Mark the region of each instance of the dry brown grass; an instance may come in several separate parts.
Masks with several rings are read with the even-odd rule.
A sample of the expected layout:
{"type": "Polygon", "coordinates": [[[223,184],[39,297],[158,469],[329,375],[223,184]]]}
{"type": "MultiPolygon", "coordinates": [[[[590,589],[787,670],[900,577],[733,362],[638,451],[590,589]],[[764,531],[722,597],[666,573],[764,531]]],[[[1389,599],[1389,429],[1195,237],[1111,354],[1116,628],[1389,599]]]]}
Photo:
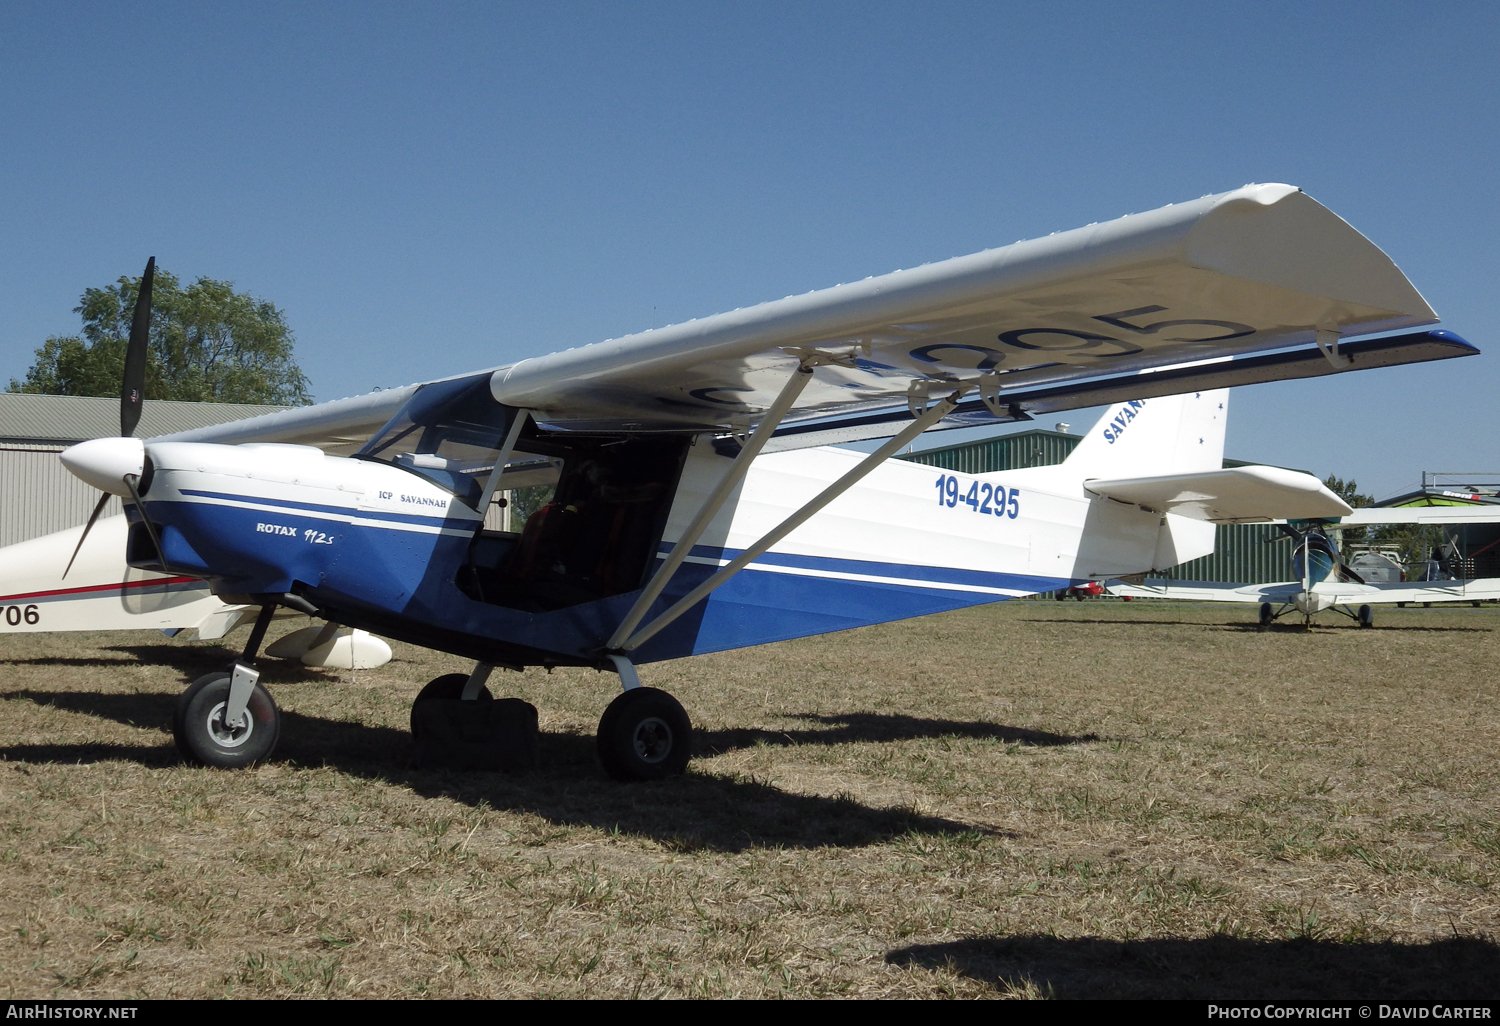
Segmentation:
{"type": "Polygon", "coordinates": [[[409,769],[408,701],[430,676],[465,668],[456,660],[397,645],[397,661],[355,677],[272,667],[266,675],[286,718],[275,763],[240,773],[183,767],[170,747],[169,711],[184,682],[225,661],[225,650],[138,635],[4,637],[0,647],[0,992],[7,996],[1211,996],[1496,997],[1500,982],[1500,817],[1496,808],[1500,618],[1494,608],[1382,611],[1374,632],[1332,624],[1309,633],[1251,628],[1252,609],[1165,604],[1014,602],[949,615],[646,668],[646,681],[679,695],[700,729],[699,754],[686,778],[646,786],[610,783],[593,766],[592,728],[617,683],[589,670],[497,676],[491,683],[540,707],[544,770],[526,778],[409,769]]]}

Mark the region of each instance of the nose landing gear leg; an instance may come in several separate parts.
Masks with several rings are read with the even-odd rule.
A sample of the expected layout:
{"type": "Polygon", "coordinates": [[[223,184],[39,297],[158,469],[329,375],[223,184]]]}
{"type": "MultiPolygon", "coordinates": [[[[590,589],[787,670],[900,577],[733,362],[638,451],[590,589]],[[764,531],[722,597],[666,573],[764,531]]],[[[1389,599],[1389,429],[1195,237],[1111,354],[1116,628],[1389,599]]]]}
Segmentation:
{"type": "Polygon", "coordinates": [[[174,715],[173,732],[178,751],[190,762],[220,768],[242,768],[269,758],[279,738],[280,714],[268,691],[259,684],[259,672],[253,664],[275,611],[274,603],[261,608],[242,657],[228,668],[200,677],[179,698],[174,715]]]}

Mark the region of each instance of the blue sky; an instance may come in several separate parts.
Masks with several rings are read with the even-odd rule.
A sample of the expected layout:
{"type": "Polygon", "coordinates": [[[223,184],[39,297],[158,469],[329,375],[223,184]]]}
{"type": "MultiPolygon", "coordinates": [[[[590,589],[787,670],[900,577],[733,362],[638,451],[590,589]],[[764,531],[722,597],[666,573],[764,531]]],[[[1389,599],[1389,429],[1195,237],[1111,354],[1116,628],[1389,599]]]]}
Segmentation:
{"type": "Polygon", "coordinates": [[[319,400],[490,365],[1098,221],[1262,180],[1299,184],[1387,250],[1454,330],[1492,353],[1460,362],[1237,390],[1231,412],[1230,455],[1356,478],[1365,490],[1386,495],[1415,485],[1422,470],[1500,470],[1492,410],[1500,373],[1496,176],[1500,151],[1500,6],[1491,3],[925,4],[178,4],[5,4],[0,15],[0,381],[22,375],[47,335],[76,333],[79,293],[139,270],[150,253],[178,276],[223,278],[285,309],[319,400]]]}

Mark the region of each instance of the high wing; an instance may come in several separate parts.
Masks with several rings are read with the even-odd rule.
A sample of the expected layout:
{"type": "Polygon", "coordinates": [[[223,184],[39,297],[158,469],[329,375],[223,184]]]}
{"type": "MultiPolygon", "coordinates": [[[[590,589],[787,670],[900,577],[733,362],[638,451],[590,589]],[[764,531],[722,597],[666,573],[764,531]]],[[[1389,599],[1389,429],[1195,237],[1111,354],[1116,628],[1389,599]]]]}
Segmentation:
{"type": "Polygon", "coordinates": [[[415,384],[359,396],[157,437],[158,441],[193,441],[226,444],[269,442],[314,445],[331,455],[348,455],[356,451],[409,400],[421,386],[415,384]]]}
{"type": "Polygon", "coordinates": [[[1265,602],[1286,602],[1302,591],[1302,585],[1295,583],[1282,583],[1259,585],[1247,585],[1229,582],[1190,582],[1153,578],[1137,583],[1113,581],[1108,584],[1107,591],[1114,596],[1137,598],[1168,598],[1193,601],[1210,601],[1258,604],[1265,602]]]}
{"type": "Polygon", "coordinates": [[[1355,603],[1374,604],[1404,602],[1425,602],[1480,601],[1500,599],[1500,578],[1466,580],[1361,584],[1350,582],[1324,581],[1314,586],[1314,593],[1345,604],[1355,603]]]}
{"type": "Polygon", "coordinates": [[[1435,321],[1433,311],[1385,254],[1331,212],[1289,185],[1254,185],[1216,196],[640,334],[520,362],[495,374],[493,389],[499,401],[537,411],[537,419],[563,428],[722,429],[753,420],[771,404],[789,374],[810,355],[822,362],[791,418],[914,401],[961,383],[980,386],[1002,408],[1008,392],[1274,349],[1323,339],[1408,328],[1435,321]]]}
{"type": "Polygon", "coordinates": [[[1395,507],[1368,507],[1355,510],[1350,514],[1342,517],[1338,526],[1342,527],[1372,525],[1403,524],[1425,524],[1440,525],[1500,523],[1500,505],[1488,504],[1469,506],[1395,507]]]}
{"type": "MultiPolygon", "coordinates": [[[[1334,214],[1290,185],[1254,185],[1054,235],[519,362],[493,371],[492,392],[501,403],[530,410],[543,429],[741,433],[763,416],[799,365],[813,371],[768,450],[892,434],[930,399],[966,388],[969,395],[938,427],[972,426],[1111,401],[1473,354],[1474,348],[1448,333],[1427,332],[1341,344],[1343,337],[1413,328],[1437,320],[1432,309],[1385,254],[1334,214]]],[[[384,423],[416,386],[173,436],[194,442],[293,441],[345,452],[384,423]]]]}
{"type": "Polygon", "coordinates": [[[1093,479],[1084,484],[1089,491],[1147,509],[1217,523],[1264,522],[1279,518],[1317,518],[1345,516],[1351,508],[1314,477],[1304,473],[1266,466],[1250,466],[1205,472],[1109,480],[1093,479]]]}
{"type": "MultiPolygon", "coordinates": [[[[1314,586],[1313,592],[1328,604],[1384,604],[1408,602],[1431,602],[1482,601],[1500,598],[1500,579],[1490,578],[1463,581],[1372,584],[1325,581],[1314,586]]],[[[1149,579],[1140,583],[1111,582],[1107,590],[1114,596],[1258,604],[1264,602],[1290,602],[1303,592],[1302,585],[1294,582],[1257,585],[1246,585],[1229,582],[1189,582],[1149,579]]]]}

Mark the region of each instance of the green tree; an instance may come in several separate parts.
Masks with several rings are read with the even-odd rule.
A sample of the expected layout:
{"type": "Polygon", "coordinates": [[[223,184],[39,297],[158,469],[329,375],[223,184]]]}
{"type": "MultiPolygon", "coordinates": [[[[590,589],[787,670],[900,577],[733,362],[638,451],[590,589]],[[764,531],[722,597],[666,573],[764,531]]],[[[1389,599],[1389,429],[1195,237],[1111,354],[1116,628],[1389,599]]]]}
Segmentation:
{"type": "MultiPolygon", "coordinates": [[[[1359,492],[1357,482],[1352,479],[1346,480],[1331,475],[1322,482],[1327,488],[1342,499],[1351,507],[1356,509],[1373,504],[1373,497],[1359,492]]],[[[1357,527],[1347,529],[1342,532],[1343,541],[1346,546],[1366,543],[1368,539],[1368,528],[1357,527]]]]}
{"type": "Polygon", "coordinates": [[[1373,497],[1359,492],[1357,482],[1352,479],[1346,481],[1336,476],[1331,475],[1324,480],[1323,484],[1352,507],[1357,509],[1374,503],[1373,497]]]}
{"type": "MultiPolygon", "coordinates": [[[[154,399],[303,406],[309,402],[308,381],[293,358],[294,339],[283,312],[270,303],[233,290],[233,283],[200,278],[184,289],[175,275],[158,268],[155,272],[146,384],[146,401],[154,399]]],[[[128,336],[140,278],[121,277],[112,287],[86,289],[75,312],[83,317],[80,336],[47,338],[24,380],[11,379],[10,392],[110,397],[119,395],[128,336]]]]}

